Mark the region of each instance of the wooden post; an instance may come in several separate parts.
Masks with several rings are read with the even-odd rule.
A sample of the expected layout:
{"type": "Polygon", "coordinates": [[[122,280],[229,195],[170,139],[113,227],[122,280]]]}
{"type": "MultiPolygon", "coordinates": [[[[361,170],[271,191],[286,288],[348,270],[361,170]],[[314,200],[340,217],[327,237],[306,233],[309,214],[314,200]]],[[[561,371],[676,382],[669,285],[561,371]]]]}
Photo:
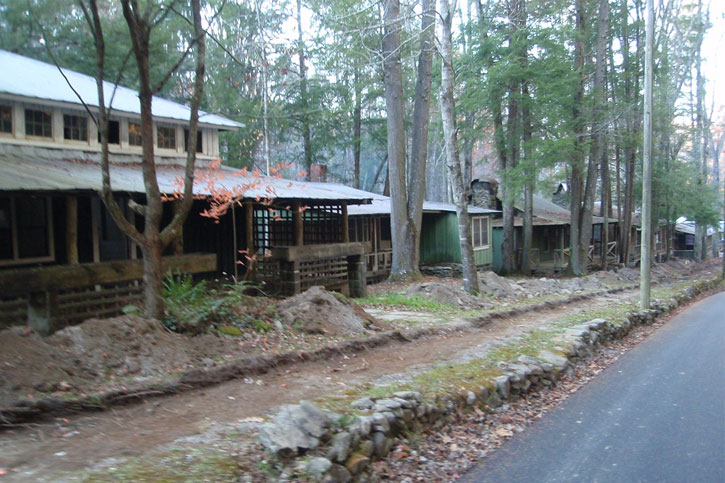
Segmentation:
{"type": "Polygon", "coordinates": [[[348,267],[348,278],[349,296],[355,298],[366,297],[366,275],[364,257],[360,255],[356,255],[347,257],[348,267]]]}
{"type": "MultiPolygon", "coordinates": [[[[183,255],[184,240],[183,237],[183,224],[179,225],[178,232],[178,236],[172,241],[173,247],[174,255],[183,255]]],[[[175,216],[181,209],[182,204],[181,200],[176,199],[172,203],[172,211],[175,216]]]]}
{"type": "Polygon", "coordinates": [[[58,311],[58,296],[56,291],[47,291],[43,292],[36,292],[29,294],[27,312],[28,322],[28,326],[37,333],[42,336],[46,336],[51,334],[59,328],[58,311]]]}
{"type": "Polygon", "coordinates": [[[347,243],[350,241],[349,228],[348,209],[347,202],[342,202],[341,209],[342,207],[342,216],[343,220],[342,233],[342,239],[343,243],[347,243]]]}
{"type": "Polygon", "coordinates": [[[304,231],[303,220],[301,204],[298,200],[293,203],[293,218],[294,240],[296,246],[300,246],[304,245],[304,231]]]}
{"type": "Polygon", "coordinates": [[[256,262],[254,258],[255,254],[256,254],[254,244],[254,209],[252,201],[244,204],[245,224],[245,241],[248,259],[245,261],[247,268],[247,279],[254,280],[256,273],[256,262]]]}
{"type": "Polygon", "coordinates": [[[74,265],[79,263],[78,246],[78,206],[77,197],[74,195],[68,195],[66,198],[66,256],[68,264],[74,265]]]}

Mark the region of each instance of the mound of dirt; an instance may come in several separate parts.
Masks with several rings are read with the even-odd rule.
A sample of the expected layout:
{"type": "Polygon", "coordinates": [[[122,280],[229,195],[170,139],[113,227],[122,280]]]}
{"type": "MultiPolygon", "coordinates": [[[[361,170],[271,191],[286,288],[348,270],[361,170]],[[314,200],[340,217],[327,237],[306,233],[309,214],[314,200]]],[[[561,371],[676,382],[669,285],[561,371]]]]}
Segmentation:
{"type": "Polygon", "coordinates": [[[498,275],[492,271],[487,271],[485,272],[479,272],[479,286],[481,293],[503,298],[514,297],[522,294],[523,290],[518,284],[512,282],[505,278],[498,275]]]}
{"type": "Polygon", "coordinates": [[[216,357],[234,349],[236,345],[234,341],[210,335],[191,337],[168,332],[160,322],[133,316],[123,316],[110,319],[92,319],[78,325],[65,328],[44,339],[20,326],[0,331],[0,405],[5,406],[14,402],[19,397],[35,397],[42,393],[89,393],[113,381],[141,381],[147,378],[167,376],[181,370],[203,365],[212,357],[216,357]]]}
{"type": "Polygon", "coordinates": [[[466,292],[460,288],[435,282],[428,282],[412,285],[406,290],[406,295],[411,296],[419,296],[432,299],[439,303],[460,308],[471,309],[486,309],[492,306],[482,299],[466,292]]]}
{"type": "Polygon", "coordinates": [[[324,334],[329,336],[362,334],[374,331],[386,330],[388,327],[366,312],[361,307],[340,295],[327,291],[320,287],[315,286],[302,293],[279,302],[277,306],[277,311],[283,323],[304,332],[314,334],[324,334]]]}

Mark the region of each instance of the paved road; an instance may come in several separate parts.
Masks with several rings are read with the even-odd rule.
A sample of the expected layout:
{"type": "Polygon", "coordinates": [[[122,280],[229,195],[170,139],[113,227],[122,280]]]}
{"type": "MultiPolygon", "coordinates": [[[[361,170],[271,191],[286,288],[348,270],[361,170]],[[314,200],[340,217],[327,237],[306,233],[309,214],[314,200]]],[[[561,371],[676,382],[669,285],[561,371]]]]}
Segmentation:
{"type": "Polygon", "coordinates": [[[503,446],[460,480],[474,482],[688,482],[725,483],[725,293],[718,293],[687,309],[635,348],[627,353],[555,410],[503,446]]]}

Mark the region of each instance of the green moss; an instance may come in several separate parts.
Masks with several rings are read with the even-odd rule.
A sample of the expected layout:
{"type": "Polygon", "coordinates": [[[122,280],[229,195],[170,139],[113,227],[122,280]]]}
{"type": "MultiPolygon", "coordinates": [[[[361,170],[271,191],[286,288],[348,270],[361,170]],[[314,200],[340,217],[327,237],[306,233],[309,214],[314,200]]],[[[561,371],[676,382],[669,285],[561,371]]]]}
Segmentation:
{"type": "Polygon", "coordinates": [[[81,481],[94,482],[139,481],[172,482],[215,481],[231,481],[237,479],[239,472],[239,468],[235,459],[226,454],[204,450],[175,448],[167,452],[131,459],[117,466],[100,471],[89,472],[79,476],[81,481]]]}

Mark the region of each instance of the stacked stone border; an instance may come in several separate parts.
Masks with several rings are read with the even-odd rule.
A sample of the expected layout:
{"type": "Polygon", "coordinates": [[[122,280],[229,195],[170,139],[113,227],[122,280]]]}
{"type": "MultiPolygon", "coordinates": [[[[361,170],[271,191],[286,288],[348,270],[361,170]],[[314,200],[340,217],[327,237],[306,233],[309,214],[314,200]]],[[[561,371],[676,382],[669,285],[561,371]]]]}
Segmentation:
{"type": "Polygon", "coordinates": [[[363,338],[358,338],[306,351],[291,350],[276,354],[255,355],[241,358],[221,366],[186,371],[173,381],[135,385],[129,384],[124,388],[71,399],[52,397],[40,399],[23,399],[10,406],[0,407],[0,429],[49,418],[81,412],[105,410],[112,407],[125,405],[152,398],[175,394],[209,386],[235,379],[259,375],[304,361],[318,361],[345,354],[361,353],[375,347],[380,347],[397,342],[410,342],[421,338],[447,335],[456,332],[474,331],[494,320],[507,318],[531,312],[552,309],[568,304],[637,288],[636,283],[615,288],[572,295],[564,298],[540,302],[523,306],[489,312],[484,315],[436,327],[431,327],[388,331],[363,338]]]}
{"type": "Polygon", "coordinates": [[[557,346],[552,350],[541,351],[535,357],[523,356],[514,361],[501,361],[497,370],[500,375],[479,381],[479,389],[453,394],[424,395],[414,391],[397,392],[382,398],[363,398],[351,403],[351,412],[356,416],[344,416],[318,407],[307,401],[301,401],[299,405],[285,405],[267,422],[260,426],[260,442],[295,475],[315,481],[334,482],[367,481],[369,467],[372,461],[385,458],[395,445],[397,436],[404,432],[416,432],[443,425],[448,418],[458,411],[477,406],[495,408],[518,399],[523,395],[555,385],[563,375],[572,371],[575,365],[592,356],[599,346],[611,340],[624,338],[633,327],[650,324],[663,314],[667,314],[701,294],[721,286],[722,278],[698,282],[680,292],[666,302],[655,302],[651,310],[631,311],[618,324],[602,319],[595,319],[567,329],[557,341],[557,346]]]}

